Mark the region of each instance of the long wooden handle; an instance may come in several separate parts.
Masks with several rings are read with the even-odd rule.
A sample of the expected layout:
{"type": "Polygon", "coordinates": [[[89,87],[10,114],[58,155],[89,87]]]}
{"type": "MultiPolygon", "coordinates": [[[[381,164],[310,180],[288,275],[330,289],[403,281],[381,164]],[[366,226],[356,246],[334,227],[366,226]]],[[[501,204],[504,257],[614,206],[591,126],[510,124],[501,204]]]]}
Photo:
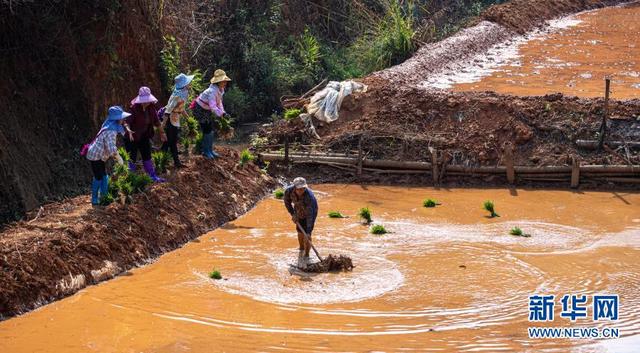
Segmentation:
{"type": "Polygon", "coordinates": [[[314,246],[311,241],[310,237],[306,232],[304,228],[302,227],[298,221],[296,221],[296,223],[297,227],[301,230],[304,235],[307,242],[308,242],[315,253],[322,263],[323,260],[319,253],[314,246]]]}

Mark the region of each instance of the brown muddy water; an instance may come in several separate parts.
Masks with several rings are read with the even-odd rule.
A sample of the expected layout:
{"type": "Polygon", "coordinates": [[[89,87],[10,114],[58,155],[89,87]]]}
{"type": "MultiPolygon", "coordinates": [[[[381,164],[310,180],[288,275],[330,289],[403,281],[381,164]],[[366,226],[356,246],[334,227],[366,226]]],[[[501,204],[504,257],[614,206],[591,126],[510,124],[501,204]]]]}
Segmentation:
{"type": "Polygon", "coordinates": [[[640,193],[615,192],[585,192],[490,189],[445,189],[344,185],[320,185],[316,189],[321,211],[313,239],[322,255],[342,253],[352,257],[357,267],[351,272],[306,277],[290,272],[289,265],[298,262],[297,240],[292,224],[280,200],[267,199],[241,218],[199,238],[180,249],[162,256],[158,261],[27,314],[0,323],[0,352],[168,352],[323,351],[327,352],[396,351],[531,351],[630,352],[640,346],[640,193]],[[561,308],[556,304],[556,321],[545,326],[616,327],[623,338],[603,341],[568,340],[531,340],[527,334],[528,320],[528,296],[537,293],[554,295],[609,293],[620,295],[620,319],[613,323],[580,319],[574,324],[558,315],[561,308]],[[382,236],[371,235],[354,215],[360,207],[370,206],[375,223],[384,225],[392,233],[382,236]],[[481,203],[492,198],[501,217],[488,219],[481,203]],[[422,208],[422,200],[431,196],[443,204],[433,209],[422,208]],[[507,234],[516,225],[532,235],[528,239],[507,234]],[[336,209],[351,218],[330,220],[325,214],[336,209]],[[220,270],[225,280],[210,280],[207,273],[215,268],[220,270]]]}
{"type": "Polygon", "coordinates": [[[607,8],[583,13],[550,22],[550,26],[545,31],[518,38],[506,44],[501,44],[491,49],[487,55],[476,58],[470,68],[450,77],[455,91],[483,91],[490,90],[505,94],[524,95],[542,95],[554,92],[583,97],[604,97],[604,80],[606,76],[611,76],[611,97],[617,99],[640,98],[640,2],[624,6],[607,8]]]}

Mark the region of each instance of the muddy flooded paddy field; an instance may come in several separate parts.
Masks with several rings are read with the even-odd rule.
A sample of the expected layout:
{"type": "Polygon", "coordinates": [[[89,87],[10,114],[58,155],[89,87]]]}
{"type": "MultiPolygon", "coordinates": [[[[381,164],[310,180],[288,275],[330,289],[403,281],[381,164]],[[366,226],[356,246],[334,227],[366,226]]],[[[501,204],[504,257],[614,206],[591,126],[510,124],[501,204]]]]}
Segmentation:
{"type": "Polygon", "coordinates": [[[611,77],[611,97],[615,99],[632,99],[640,96],[640,43],[637,38],[640,31],[640,3],[636,2],[631,4],[590,11],[551,21],[546,29],[494,46],[488,52],[472,60],[469,67],[456,73],[435,80],[431,85],[442,87],[452,87],[456,91],[494,91],[505,94],[524,95],[543,95],[555,92],[581,97],[604,97],[604,77],[611,77]]]}
{"type": "Polygon", "coordinates": [[[314,234],[314,243],[322,255],[343,253],[353,258],[356,268],[351,272],[303,276],[289,268],[298,258],[296,234],[280,200],[267,199],[243,217],[197,239],[178,250],[164,255],[156,262],[19,317],[0,322],[0,352],[76,352],[333,351],[520,351],[533,350],[596,352],[633,351],[640,343],[640,194],[621,192],[583,192],[491,189],[444,189],[346,185],[322,185],[315,187],[321,210],[314,234]],[[619,321],[594,322],[590,319],[572,321],[558,317],[561,307],[556,303],[556,321],[533,326],[528,320],[528,296],[538,293],[554,295],[612,293],[620,295],[619,321]],[[613,340],[530,339],[526,331],[529,326],[618,327],[622,338],[613,340]],[[383,224],[391,233],[382,236],[369,234],[368,227],[361,224],[355,215],[362,206],[370,206],[375,224],[383,224]],[[494,200],[500,218],[488,218],[481,206],[486,199],[494,200]],[[516,225],[532,236],[528,238],[509,235],[509,230],[516,225]],[[442,205],[429,209],[422,207],[423,199],[436,198],[442,205]],[[331,209],[351,217],[333,220],[326,216],[331,209]],[[209,279],[208,274],[214,268],[222,272],[223,280],[209,279]]]}

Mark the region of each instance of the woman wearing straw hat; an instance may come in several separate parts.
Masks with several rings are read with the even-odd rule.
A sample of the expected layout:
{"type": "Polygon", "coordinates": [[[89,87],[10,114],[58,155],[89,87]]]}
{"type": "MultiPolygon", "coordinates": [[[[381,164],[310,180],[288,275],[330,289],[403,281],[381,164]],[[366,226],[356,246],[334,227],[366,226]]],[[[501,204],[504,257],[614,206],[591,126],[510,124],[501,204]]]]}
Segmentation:
{"type": "MultiPolygon", "coordinates": [[[[160,178],[156,175],[154,165],[151,159],[151,140],[154,135],[154,127],[159,127],[161,124],[158,118],[156,104],[158,101],[151,92],[150,88],[142,86],[139,90],[138,96],[131,101],[131,109],[132,115],[127,118],[126,122],[133,132],[131,138],[125,138],[125,147],[130,155],[129,168],[131,171],[135,171],[138,152],[140,152],[142,159],[145,172],[151,177],[154,182],[164,182],[164,179],[160,178]]],[[[166,135],[160,128],[160,136],[162,141],[166,141],[166,135]]]]}
{"type": "Polygon", "coordinates": [[[164,117],[162,121],[162,128],[166,133],[167,140],[163,145],[161,150],[166,151],[170,150],[176,168],[184,167],[178,158],[178,149],[177,145],[179,136],[180,126],[180,116],[188,116],[185,109],[189,94],[190,85],[195,75],[187,75],[181,73],[174,78],[175,88],[164,110],[164,117]]]}
{"type": "Polygon", "coordinates": [[[190,104],[194,115],[199,122],[203,134],[202,145],[202,152],[205,158],[210,159],[220,157],[217,153],[213,151],[213,143],[214,135],[213,128],[214,114],[219,118],[226,114],[223,105],[222,100],[227,83],[231,80],[222,69],[217,69],[212,77],[210,86],[203,92],[190,104]]]}
{"type": "Polygon", "coordinates": [[[124,163],[117,150],[116,141],[118,134],[124,135],[125,131],[123,124],[124,119],[132,114],[124,112],[122,108],[118,106],[114,106],[109,108],[107,117],[100,130],[94,139],[88,146],[86,157],[90,162],[92,170],[94,176],[92,186],[92,196],[91,201],[93,205],[98,205],[101,197],[108,192],[108,182],[109,178],[106,172],[106,161],[110,158],[115,158],[120,164],[124,163]]]}

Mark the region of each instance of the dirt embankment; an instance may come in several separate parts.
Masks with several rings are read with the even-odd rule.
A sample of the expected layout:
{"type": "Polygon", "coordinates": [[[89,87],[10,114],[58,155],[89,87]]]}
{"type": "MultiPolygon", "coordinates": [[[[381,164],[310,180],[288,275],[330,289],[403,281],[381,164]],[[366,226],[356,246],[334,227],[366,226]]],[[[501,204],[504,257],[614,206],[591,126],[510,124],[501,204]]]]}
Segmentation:
{"type": "Polygon", "coordinates": [[[238,166],[239,154],[232,150],[223,148],[221,160],[209,161],[196,157],[187,168],[169,176],[167,183],[157,184],[144,193],[135,195],[133,203],[128,205],[113,204],[106,208],[91,208],[88,196],[80,196],[61,203],[47,205],[41,215],[33,221],[22,221],[7,228],[0,235],[0,319],[28,311],[36,307],[71,294],[84,287],[112,277],[131,268],[145,263],[243,214],[275,186],[275,181],[252,164],[242,168],[238,166]]]}
{"type": "MultiPolygon", "coordinates": [[[[430,147],[437,148],[444,163],[469,167],[502,165],[506,148],[514,147],[514,164],[522,166],[570,166],[574,157],[580,164],[640,164],[640,151],[617,147],[601,152],[580,149],[575,145],[578,139],[596,140],[603,113],[604,99],[583,99],[556,94],[528,97],[502,95],[490,92],[470,92],[458,93],[430,88],[420,84],[428,77],[443,70],[456,71],[464,69],[467,59],[485,51],[491,45],[516,35],[516,31],[531,30],[549,18],[621,1],[531,1],[541,10],[536,12],[524,1],[515,1],[490,8],[484,16],[500,23],[483,22],[443,41],[423,47],[414,57],[399,65],[376,73],[362,80],[370,86],[368,92],[348,97],[343,104],[339,119],[330,125],[315,123],[324,149],[337,153],[357,150],[361,135],[363,149],[369,158],[417,161],[431,161],[430,147]],[[506,20],[521,17],[523,22],[516,28],[506,20]]],[[[640,141],[640,100],[611,101],[608,141],[640,141]]],[[[282,137],[287,134],[303,144],[319,143],[304,133],[295,133],[296,129],[304,130],[302,124],[274,127],[271,134],[274,138],[271,142],[282,142],[282,137]]]]}
{"type": "Polygon", "coordinates": [[[36,208],[42,203],[85,192],[90,173],[79,153],[80,146],[90,141],[105,116],[108,106],[117,104],[126,107],[142,85],[149,86],[158,98],[162,98],[159,75],[159,52],[162,47],[162,37],[157,27],[158,2],[148,0],[138,1],[129,0],[88,2],[43,0],[39,1],[0,1],[0,53],[0,103],[3,112],[0,121],[0,224],[20,217],[26,211],[36,208]]]}

